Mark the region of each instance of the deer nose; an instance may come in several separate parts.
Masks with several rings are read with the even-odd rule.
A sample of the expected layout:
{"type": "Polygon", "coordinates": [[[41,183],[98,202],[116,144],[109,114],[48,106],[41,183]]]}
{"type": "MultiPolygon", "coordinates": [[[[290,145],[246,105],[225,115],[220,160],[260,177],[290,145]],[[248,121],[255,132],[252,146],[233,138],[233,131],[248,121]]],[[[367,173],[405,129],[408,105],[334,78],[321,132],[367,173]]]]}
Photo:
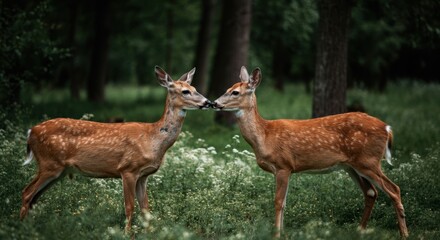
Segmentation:
{"type": "Polygon", "coordinates": [[[212,106],[212,102],[210,100],[206,100],[203,104],[203,105],[199,107],[202,109],[210,108],[212,106]]]}
{"type": "Polygon", "coordinates": [[[222,107],[216,102],[212,102],[211,105],[212,108],[217,109],[221,109],[222,107]]]}

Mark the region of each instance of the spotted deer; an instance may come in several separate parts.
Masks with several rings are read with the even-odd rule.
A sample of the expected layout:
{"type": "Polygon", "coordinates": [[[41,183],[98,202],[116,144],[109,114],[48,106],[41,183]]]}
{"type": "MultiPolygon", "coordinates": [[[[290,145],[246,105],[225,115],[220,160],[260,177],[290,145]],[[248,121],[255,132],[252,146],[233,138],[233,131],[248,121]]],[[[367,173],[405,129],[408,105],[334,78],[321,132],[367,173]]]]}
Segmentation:
{"type": "Polygon", "coordinates": [[[226,91],[223,95],[213,102],[212,107],[218,110],[229,111],[235,111],[238,125],[244,138],[252,147],[256,156],[257,164],[264,170],[274,174],[276,182],[275,203],[275,219],[276,237],[280,236],[283,224],[283,213],[285,206],[289,180],[292,173],[305,172],[326,173],[338,169],[342,169],[346,171],[362,190],[365,200],[364,212],[360,224],[361,229],[365,229],[378,193],[375,186],[384,191],[392,199],[395,209],[400,233],[403,238],[408,236],[403,205],[402,205],[399,187],[386,177],[381,169],[381,159],[385,156],[386,160],[391,164],[391,156],[390,149],[393,137],[391,127],[378,119],[363,113],[347,113],[306,120],[292,120],[288,119],[268,120],[263,119],[258,112],[255,91],[262,79],[261,71],[257,67],[249,77],[246,67],[242,67],[239,75],[241,82],[235,84],[226,91]]]}
{"type": "Polygon", "coordinates": [[[165,153],[173,144],[181,131],[182,126],[187,110],[200,109],[207,109],[210,105],[210,101],[196,91],[194,87],[190,85],[195,72],[195,68],[181,76],[179,80],[175,81],[162,69],[156,65],[155,72],[161,86],[167,89],[166,103],[162,117],[157,122],[151,123],[132,122],[122,123],[101,123],[89,121],[61,118],[49,120],[37,125],[30,129],[27,143],[28,155],[27,164],[34,158],[38,166],[38,173],[22,192],[22,205],[19,218],[23,219],[37,199],[47,188],[67,173],[74,171],[90,177],[101,178],[122,178],[123,190],[125,205],[126,223],[125,230],[130,231],[134,207],[135,195],[141,210],[148,210],[149,206],[146,185],[148,176],[156,172],[163,162],[165,153]]]}

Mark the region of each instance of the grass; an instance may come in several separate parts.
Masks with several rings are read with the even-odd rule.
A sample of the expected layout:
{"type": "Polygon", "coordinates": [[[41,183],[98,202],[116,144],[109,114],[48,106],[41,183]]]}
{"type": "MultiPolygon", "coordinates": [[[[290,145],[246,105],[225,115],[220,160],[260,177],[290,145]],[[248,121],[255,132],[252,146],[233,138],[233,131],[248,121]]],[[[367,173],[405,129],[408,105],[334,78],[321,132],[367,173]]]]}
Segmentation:
{"type": "MultiPolygon", "coordinates": [[[[275,186],[273,176],[259,169],[250,148],[240,136],[237,128],[229,129],[213,124],[213,111],[194,111],[187,114],[182,133],[175,145],[168,151],[166,161],[157,173],[149,177],[148,189],[152,211],[143,219],[138,208],[135,217],[133,236],[138,239],[272,239],[274,215],[273,199],[275,186]]],[[[117,179],[95,179],[78,176],[63,179],[42,195],[31,214],[21,223],[18,218],[21,201],[21,191],[32,178],[36,170],[36,164],[21,166],[25,153],[25,137],[26,129],[45,119],[59,117],[79,118],[86,113],[94,114],[93,120],[104,121],[111,117],[122,117],[127,121],[157,121],[162,113],[165,94],[164,88],[146,88],[109,86],[107,93],[108,102],[94,105],[83,100],[70,101],[65,91],[45,91],[33,94],[25,108],[20,109],[14,118],[0,113],[0,154],[0,239],[131,239],[122,232],[125,219],[121,181],[117,179]]],[[[419,84],[408,82],[390,86],[386,94],[368,92],[358,89],[349,91],[349,101],[357,100],[362,102],[369,113],[392,125],[395,133],[395,147],[393,151],[394,166],[383,164],[384,171],[401,189],[411,239],[439,239],[440,203],[439,177],[440,137],[439,116],[440,86],[419,84]]],[[[285,229],[282,239],[399,239],[392,202],[380,193],[366,232],[357,231],[363,205],[363,198],[360,191],[345,173],[337,172],[325,175],[296,174],[292,175],[284,218],[285,229]]],[[[257,90],[259,109],[262,116],[268,119],[283,118],[306,118],[310,116],[311,98],[300,85],[289,85],[283,95],[264,85],[257,90]]]]}

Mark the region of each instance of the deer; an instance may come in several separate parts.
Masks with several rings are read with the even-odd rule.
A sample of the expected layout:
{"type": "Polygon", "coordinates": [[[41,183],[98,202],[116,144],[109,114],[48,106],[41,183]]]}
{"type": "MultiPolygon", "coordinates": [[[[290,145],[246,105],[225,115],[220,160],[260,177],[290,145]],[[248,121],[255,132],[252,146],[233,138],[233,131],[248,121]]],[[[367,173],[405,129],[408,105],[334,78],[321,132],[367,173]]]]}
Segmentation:
{"type": "Polygon", "coordinates": [[[225,93],[212,103],[211,107],[218,111],[234,111],[241,134],[254,151],[257,163],[261,169],[274,174],[276,185],[274,205],[275,205],[275,237],[280,237],[283,225],[283,218],[290,176],[294,173],[306,172],[313,173],[328,173],[339,169],[345,170],[362,191],[364,196],[364,209],[360,224],[360,230],[366,229],[367,223],[378,195],[377,187],[387,194],[392,201],[396,212],[399,230],[402,237],[408,237],[408,232],[405,220],[404,208],[401,201],[400,188],[384,175],[381,169],[381,160],[385,157],[387,162],[391,164],[391,148],[393,137],[391,127],[377,118],[360,112],[339,114],[304,120],[285,119],[269,120],[263,119],[258,111],[255,91],[262,79],[261,69],[257,68],[249,75],[244,65],[240,71],[239,77],[241,81],[232,85],[225,93]]]}
{"type": "Polygon", "coordinates": [[[159,170],[166,152],[174,143],[180,134],[187,110],[208,109],[211,103],[208,99],[201,95],[191,84],[195,72],[195,68],[181,76],[178,80],[174,81],[162,68],[156,66],[155,71],[159,84],[167,89],[166,101],[163,114],[157,122],[151,123],[134,122],[118,123],[101,123],[97,122],[64,118],[57,118],[43,122],[33,127],[28,131],[27,148],[28,156],[25,165],[35,159],[38,167],[38,173],[22,192],[22,204],[20,212],[20,219],[23,220],[32,206],[41,194],[64,175],[78,172],[86,176],[96,178],[122,178],[126,220],[125,231],[130,232],[134,208],[135,196],[142,211],[149,211],[149,205],[146,184],[148,176],[159,170]]]}

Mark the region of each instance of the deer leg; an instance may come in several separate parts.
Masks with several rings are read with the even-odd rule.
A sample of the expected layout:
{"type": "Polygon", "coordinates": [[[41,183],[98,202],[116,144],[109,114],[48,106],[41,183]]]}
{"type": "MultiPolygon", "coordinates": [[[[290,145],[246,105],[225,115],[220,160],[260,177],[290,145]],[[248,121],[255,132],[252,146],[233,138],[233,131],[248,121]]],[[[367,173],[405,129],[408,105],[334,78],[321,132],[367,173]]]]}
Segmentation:
{"type": "Polygon", "coordinates": [[[377,198],[377,191],[375,187],[371,184],[371,182],[357,174],[355,170],[351,168],[345,170],[350,174],[350,176],[353,180],[359,186],[362,191],[363,192],[365,201],[364,206],[364,210],[360,225],[361,230],[362,229],[366,229],[367,223],[368,220],[370,216],[374,206],[374,204],[377,198]]]}
{"type": "Polygon", "coordinates": [[[33,204],[35,204],[42,194],[45,192],[57,182],[64,176],[64,172],[62,172],[59,176],[52,179],[46,184],[37,192],[35,194],[30,204],[30,208],[32,208],[33,204]]]}
{"type": "Polygon", "coordinates": [[[129,173],[124,173],[126,174],[122,174],[123,189],[124,197],[125,208],[126,220],[125,232],[128,233],[131,229],[132,217],[134,210],[134,199],[136,183],[136,178],[133,174],[129,173]]]}
{"type": "Polygon", "coordinates": [[[380,173],[379,175],[382,180],[382,183],[383,189],[392,200],[393,200],[396,213],[400,232],[401,236],[406,237],[408,237],[408,232],[406,224],[404,209],[403,205],[401,201],[400,188],[390,180],[380,171],[381,175],[380,173]]]}
{"type": "Polygon", "coordinates": [[[147,194],[146,188],[147,176],[142,176],[144,177],[139,178],[137,182],[136,183],[136,196],[140,207],[142,212],[147,211],[149,211],[148,192],[147,194]]]}
{"type": "Polygon", "coordinates": [[[283,217],[287,194],[289,182],[289,180],[291,172],[290,171],[282,170],[278,170],[275,175],[276,181],[275,205],[275,227],[277,232],[276,233],[275,237],[280,237],[280,235],[283,225],[283,217]]]}
{"type": "Polygon", "coordinates": [[[54,183],[56,179],[60,177],[63,171],[63,168],[59,169],[47,171],[44,171],[40,169],[37,175],[25,188],[22,193],[22,206],[20,212],[20,219],[23,220],[28,213],[29,209],[33,207],[31,206],[37,201],[38,197],[54,183]]]}
{"type": "Polygon", "coordinates": [[[403,205],[401,201],[400,188],[384,175],[380,167],[380,161],[378,164],[369,168],[365,168],[363,167],[359,168],[355,168],[358,173],[371,181],[388,195],[393,202],[397,217],[399,228],[400,233],[402,237],[408,237],[408,232],[405,219],[404,209],[403,205]]]}

